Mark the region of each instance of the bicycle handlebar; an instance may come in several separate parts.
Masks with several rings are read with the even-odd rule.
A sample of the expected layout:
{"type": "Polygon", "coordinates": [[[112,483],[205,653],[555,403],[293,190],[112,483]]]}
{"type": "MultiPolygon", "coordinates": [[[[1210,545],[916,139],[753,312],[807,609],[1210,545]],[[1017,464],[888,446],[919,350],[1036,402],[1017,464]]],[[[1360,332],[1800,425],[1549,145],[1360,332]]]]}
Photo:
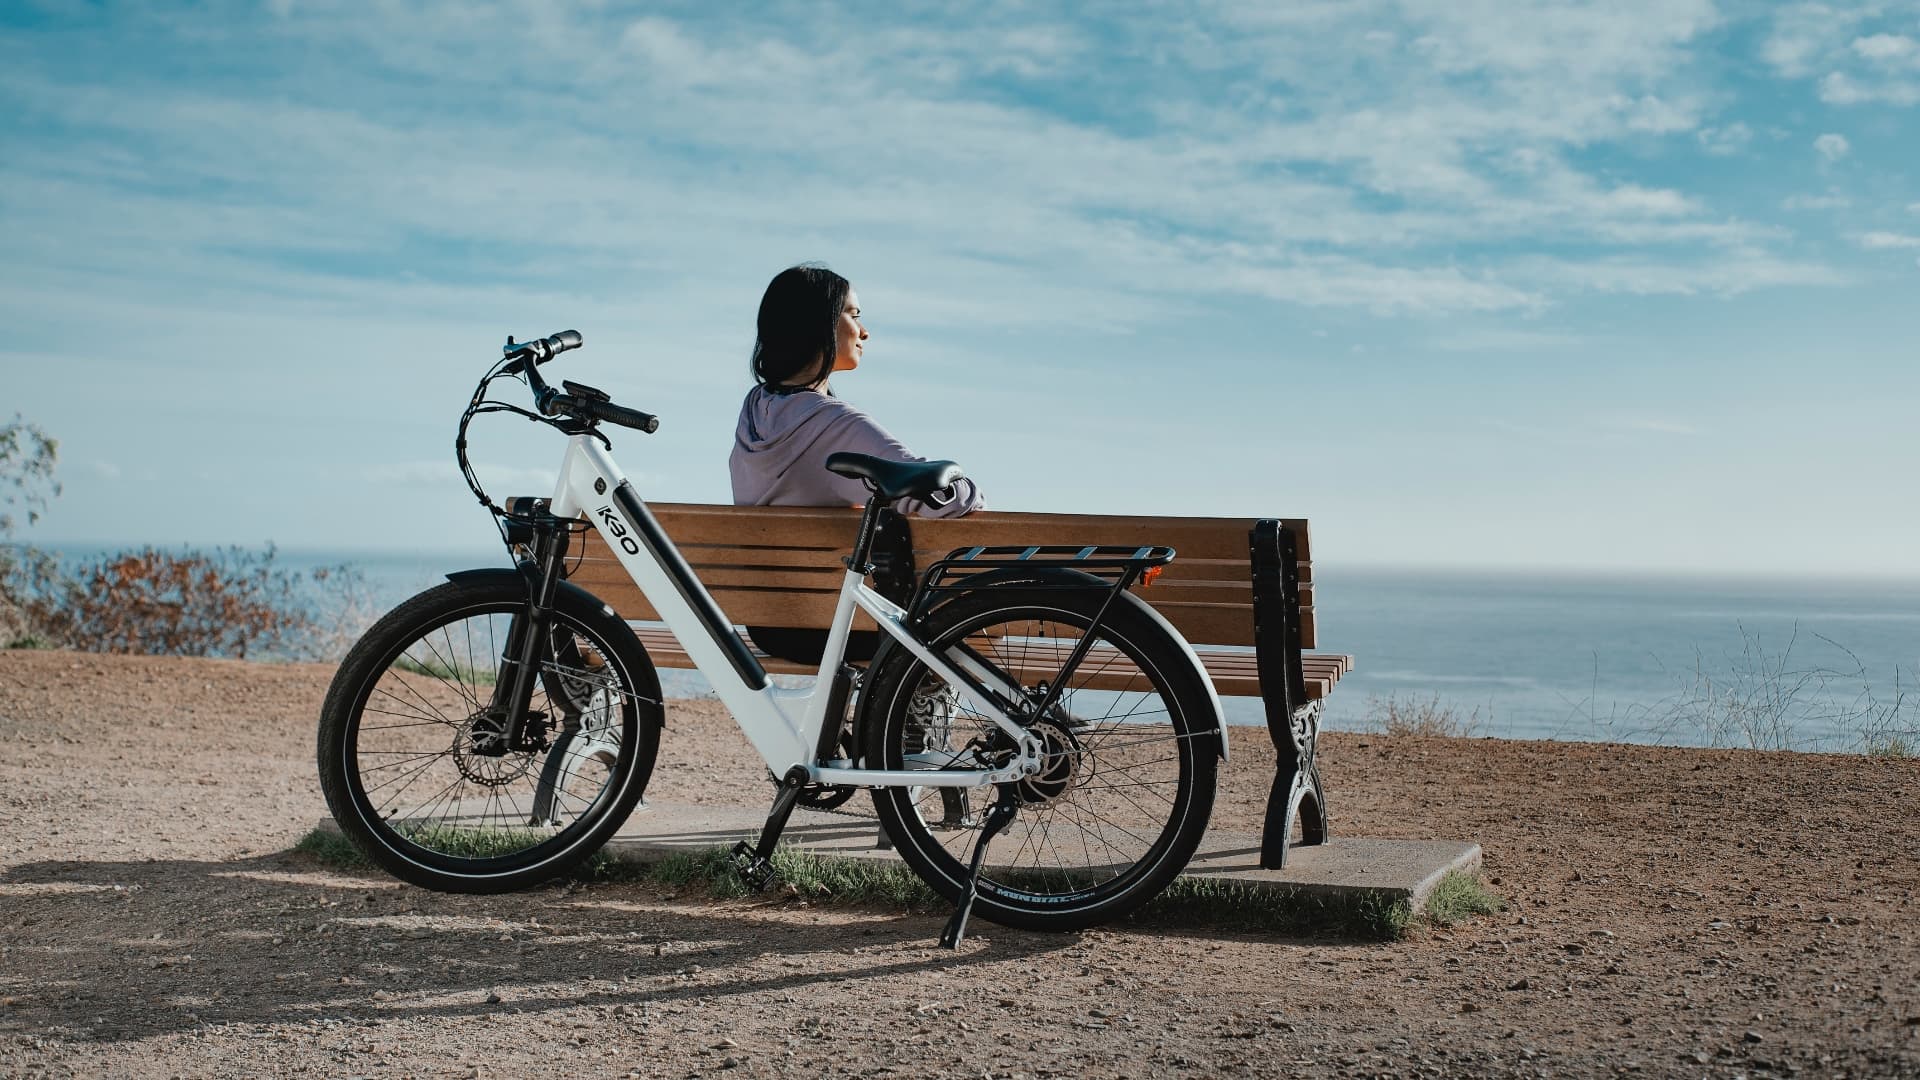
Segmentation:
{"type": "Polygon", "coordinates": [[[502,352],[510,359],[501,372],[506,375],[524,375],[540,413],[547,416],[567,415],[573,417],[606,422],[652,434],[658,429],[659,421],[655,415],[613,403],[601,392],[567,383],[570,393],[554,390],[540,375],[536,368],[562,352],[581,347],[584,341],[578,331],[568,330],[534,341],[516,344],[510,336],[502,352]]]}
{"type": "Polygon", "coordinates": [[[510,336],[503,350],[503,354],[511,359],[503,370],[504,374],[513,375],[525,371],[531,371],[534,366],[545,363],[561,352],[580,347],[584,342],[578,331],[569,330],[557,333],[544,339],[516,344],[510,336]]]}
{"type": "Polygon", "coordinates": [[[660,421],[652,414],[618,405],[610,402],[561,393],[550,393],[542,404],[542,411],[550,415],[563,412],[576,416],[583,416],[638,430],[650,434],[656,432],[660,421]]]}

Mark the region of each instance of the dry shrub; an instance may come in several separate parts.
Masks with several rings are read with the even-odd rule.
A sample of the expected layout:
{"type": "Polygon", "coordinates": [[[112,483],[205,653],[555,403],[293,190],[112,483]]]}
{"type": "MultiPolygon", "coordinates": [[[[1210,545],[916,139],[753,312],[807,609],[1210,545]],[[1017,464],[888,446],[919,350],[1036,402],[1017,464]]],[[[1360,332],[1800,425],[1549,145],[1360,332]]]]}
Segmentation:
{"type": "Polygon", "coordinates": [[[1467,737],[1477,734],[1482,726],[1478,707],[1463,717],[1454,707],[1442,704],[1437,694],[1422,697],[1411,695],[1404,699],[1395,693],[1383,698],[1373,694],[1368,697],[1366,724],[1367,729],[1395,736],[1410,735],[1419,736],[1467,737]]]}
{"type": "Polygon", "coordinates": [[[188,550],[176,553],[148,548],[105,556],[66,570],[53,557],[36,552],[18,562],[7,586],[36,637],[86,651],[184,656],[220,656],[245,658],[251,654],[289,655],[299,651],[317,628],[301,597],[302,575],[276,567],[271,545],[261,552],[232,547],[207,552],[188,550]]]}
{"type": "Polygon", "coordinates": [[[1697,652],[1693,670],[1676,674],[1677,693],[1658,703],[1626,709],[1617,721],[1635,741],[1773,750],[1825,751],[1852,750],[1874,756],[1908,756],[1920,740],[1920,700],[1909,694],[1906,675],[1896,665],[1890,687],[1870,683],[1865,663],[1847,647],[1820,634],[1811,635],[1844,659],[1844,663],[1806,663],[1795,656],[1802,634],[1796,622],[1783,647],[1772,651],[1742,624],[1742,651],[1724,656],[1724,664],[1714,665],[1697,652]]]}
{"type": "Polygon", "coordinates": [[[0,541],[10,537],[16,525],[15,511],[24,512],[28,526],[36,523],[52,498],[60,494],[61,486],[54,478],[58,457],[58,442],[37,426],[24,420],[17,412],[12,421],[0,428],[0,541]]]}

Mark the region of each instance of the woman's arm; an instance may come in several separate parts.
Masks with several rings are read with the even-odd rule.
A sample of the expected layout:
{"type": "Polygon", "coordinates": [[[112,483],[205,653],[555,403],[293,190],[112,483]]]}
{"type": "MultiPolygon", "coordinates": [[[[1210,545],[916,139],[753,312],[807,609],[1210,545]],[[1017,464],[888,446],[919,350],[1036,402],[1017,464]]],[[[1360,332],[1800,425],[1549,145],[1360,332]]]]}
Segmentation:
{"type": "MultiPolygon", "coordinates": [[[[831,423],[812,446],[819,451],[820,469],[828,476],[836,495],[845,495],[844,502],[856,505],[864,504],[869,494],[863,481],[826,472],[824,465],[825,455],[837,451],[852,451],[888,460],[916,462],[928,459],[914,454],[870,417],[852,406],[839,402],[841,406],[831,423]]],[[[945,492],[936,494],[926,500],[902,499],[894,507],[898,513],[928,517],[955,517],[986,508],[985,500],[978,486],[970,478],[962,478],[945,492]]]]}

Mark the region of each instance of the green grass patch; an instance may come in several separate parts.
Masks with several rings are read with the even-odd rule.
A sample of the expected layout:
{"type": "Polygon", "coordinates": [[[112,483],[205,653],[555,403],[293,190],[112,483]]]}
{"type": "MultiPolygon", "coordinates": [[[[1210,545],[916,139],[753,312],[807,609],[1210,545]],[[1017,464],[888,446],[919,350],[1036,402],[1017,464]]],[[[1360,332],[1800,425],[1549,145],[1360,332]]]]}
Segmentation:
{"type": "MultiPolygon", "coordinates": [[[[476,829],[439,826],[408,831],[404,835],[427,849],[457,857],[484,858],[519,852],[548,838],[552,834],[534,829],[476,829]]],[[[312,857],[329,866],[340,869],[368,869],[375,866],[353,843],[337,830],[323,826],[313,829],[295,844],[294,850],[312,857]]]]}
{"type": "MultiPolygon", "coordinates": [[[[1403,937],[1416,919],[1410,904],[1374,896],[1338,896],[1304,890],[1266,890],[1240,882],[1182,876],[1130,918],[1132,924],[1148,927],[1208,927],[1303,936],[1321,935],[1386,942],[1403,937]]],[[[946,911],[950,905],[901,862],[823,856],[782,846],[772,859],[779,876],[775,889],[788,884],[803,898],[822,903],[916,911],[946,911]]],[[[617,863],[601,854],[606,865],[589,879],[702,889],[717,899],[735,899],[754,895],[735,874],[727,849],[717,847],[695,852],[678,853],[649,864],[617,863]]]]}
{"type": "Polygon", "coordinates": [[[1878,733],[1865,737],[1865,752],[1868,757],[1898,759],[1904,759],[1916,756],[1916,744],[1903,734],[1897,733],[1878,733]]]}
{"type": "Polygon", "coordinates": [[[1443,927],[1450,927],[1471,917],[1495,914],[1505,909],[1504,900],[1489,890],[1476,873],[1456,869],[1446,874],[1428,897],[1423,914],[1430,923],[1443,927]]]}
{"type": "Polygon", "coordinates": [[[49,650],[57,647],[57,643],[40,635],[30,632],[21,635],[8,642],[5,647],[9,649],[28,650],[49,650]]]}
{"type": "MultiPolygon", "coordinates": [[[[779,847],[771,859],[777,875],[774,890],[788,885],[801,897],[813,901],[854,906],[877,906],[914,910],[944,906],[945,902],[904,864],[822,856],[790,847],[779,847]]],[[[700,888],[716,899],[738,899],[755,895],[734,870],[729,850],[720,846],[675,854],[644,864],[614,860],[603,852],[596,855],[580,876],[591,881],[620,882],[680,888],[700,888]]]]}
{"type": "Polygon", "coordinates": [[[903,864],[891,861],[882,862],[860,859],[826,857],[795,849],[779,848],[772,861],[781,881],[791,884],[801,896],[843,903],[914,909],[946,906],[946,901],[903,864]]]}
{"type": "Polygon", "coordinates": [[[341,833],[324,827],[316,827],[298,841],[294,846],[295,851],[308,856],[333,869],[359,871],[372,869],[373,865],[359,849],[341,833]]]}
{"type": "Polygon", "coordinates": [[[431,851],[456,858],[482,859],[517,854],[551,839],[555,834],[551,831],[526,828],[482,828],[435,826],[394,830],[408,840],[431,851]]]}

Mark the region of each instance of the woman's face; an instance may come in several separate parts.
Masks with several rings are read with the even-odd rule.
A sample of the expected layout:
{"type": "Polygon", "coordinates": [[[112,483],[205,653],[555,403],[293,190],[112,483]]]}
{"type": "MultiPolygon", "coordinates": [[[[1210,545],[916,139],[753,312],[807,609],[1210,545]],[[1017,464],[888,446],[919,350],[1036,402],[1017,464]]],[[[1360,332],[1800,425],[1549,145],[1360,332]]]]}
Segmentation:
{"type": "Polygon", "coordinates": [[[834,372],[852,370],[858,367],[868,333],[860,321],[861,315],[857,294],[849,287],[844,306],[836,323],[836,353],[832,368],[834,372]]]}

